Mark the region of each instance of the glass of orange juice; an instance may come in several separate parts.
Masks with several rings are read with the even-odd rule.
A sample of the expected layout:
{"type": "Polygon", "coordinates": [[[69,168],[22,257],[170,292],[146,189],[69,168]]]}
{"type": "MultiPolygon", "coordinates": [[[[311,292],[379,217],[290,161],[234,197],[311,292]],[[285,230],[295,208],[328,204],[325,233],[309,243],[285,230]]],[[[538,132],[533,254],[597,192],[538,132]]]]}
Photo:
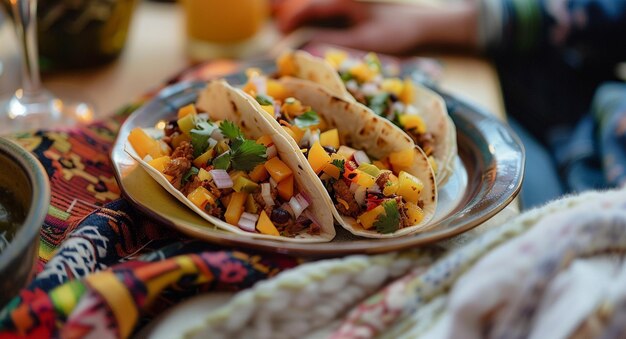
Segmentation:
{"type": "Polygon", "coordinates": [[[218,57],[248,57],[260,52],[267,43],[268,36],[264,32],[270,10],[269,0],[181,0],[184,10],[186,19],[187,51],[189,57],[195,60],[201,60],[218,57]]]}

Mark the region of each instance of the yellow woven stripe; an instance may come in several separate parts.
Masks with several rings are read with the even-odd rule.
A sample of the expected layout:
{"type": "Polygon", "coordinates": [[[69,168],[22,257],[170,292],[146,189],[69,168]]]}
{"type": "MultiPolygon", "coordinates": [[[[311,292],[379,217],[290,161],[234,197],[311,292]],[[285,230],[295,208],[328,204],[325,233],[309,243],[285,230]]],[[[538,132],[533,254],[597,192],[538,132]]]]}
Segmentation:
{"type": "Polygon", "coordinates": [[[120,331],[120,337],[126,338],[130,335],[137,320],[138,316],[138,311],[132,297],[127,289],[116,277],[112,272],[102,272],[102,273],[90,275],[86,279],[90,286],[100,294],[110,307],[119,325],[120,331]]]}
{"type": "Polygon", "coordinates": [[[69,283],[64,284],[54,289],[50,292],[50,296],[53,302],[55,309],[64,315],[69,315],[76,305],[79,299],[84,293],[85,287],[78,281],[74,281],[69,283]]]}
{"type": "Polygon", "coordinates": [[[148,292],[148,300],[153,301],[165,288],[179,280],[181,276],[191,273],[196,273],[197,269],[191,258],[187,256],[179,256],[173,259],[179,267],[171,271],[163,273],[145,282],[148,292]]]}

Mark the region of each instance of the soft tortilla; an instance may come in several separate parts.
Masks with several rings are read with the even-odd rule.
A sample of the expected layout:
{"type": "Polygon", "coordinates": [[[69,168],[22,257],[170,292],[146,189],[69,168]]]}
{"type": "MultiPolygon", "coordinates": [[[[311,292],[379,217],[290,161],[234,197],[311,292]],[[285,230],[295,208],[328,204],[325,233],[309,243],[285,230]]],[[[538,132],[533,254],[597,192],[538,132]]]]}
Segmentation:
{"type": "MultiPolygon", "coordinates": [[[[436,177],[438,186],[442,186],[448,179],[454,169],[455,158],[457,154],[456,131],[454,124],[448,115],[445,103],[439,94],[415,82],[415,100],[413,104],[423,118],[428,130],[438,142],[434,145],[433,155],[437,163],[436,177]]],[[[316,57],[304,51],[288,51],[282,57],[291,59],[291,63],[296,67],[290,72],[279,69],[279,74],[291,76],[315,82],[323,86],[332,94],[358,103],[348,91],[340,77],[331,64],[324,59],[316,57]]]]}
{"type": "Polygon", "coordinates": [[[279,80],[291,94],[305,105],[310,106],[323,118],[330,128],[337,128],[339,132],[342,143],[361,150],[376,158],[382,158],[393,152],[397,152],[411,148],[415,150],[415,160],[412,166],[404,170],[421,180],[425,186],[422,192],[424,219],[419,224],[400,229],[393,233],[383,234],[362,228],[355,219],[340,215],[333,204],[330,196],[311,168],[295,141],[284,132],[279,123],[274,119],[265,113],[256,101],[252,101],[260,115],[273,125],[275,129],[283,133],[290,141],[294,157],[298,157],[312,175],[316,177],[315,184],[324,192],[324,196],[337,221],[346,229],[355,235],[373,238],[392,238],[416,232],[425,228],[435,213],[437,202],[437,192],[434,174],[426,156],[403,131],[385,119],[372,114],[364,105],[356,105],[353,101],[332,95],[323,87],[313,82],[300,79],[286,77],[279,80]]]}
{"type": "MultiPolygon", "coordinates": [[[[247,137],[255,139],[263,135],[270,135],[276,146],[280,157],[292,170],[299,192],[303,192],[310,198],[311,203],[308,209],[322,229],[319,235],[312,235],[304,233],[294,238],[247,232],[207,213],[196,206],[169,182],[163,174],[159,172],[138,156],[129,143],[125,143],[125,149],[158,183],[179,200],[212,224],[221,229],[252,238],[278,240],[288,242],[327,242],[333,239],[336,233],[334,227],[332,214],[328,208],[328,203],[325,197],[325,189],[322,193],[318,185],[312,184],[320,180],[308,170],[309,166],[303,166],[298,158],[294,157],[290,144],[284,136],[276,131],[266,120],[260,118],[249,98],[234,89],[223,81],[210,82],[201,93],[196,105],[200,109],[206,111],[212,120],[230,120],[240,127],[247,137]]],[[[152,136],[158,137],[163,135],[163,131],[150,131],[152,136]]]]}

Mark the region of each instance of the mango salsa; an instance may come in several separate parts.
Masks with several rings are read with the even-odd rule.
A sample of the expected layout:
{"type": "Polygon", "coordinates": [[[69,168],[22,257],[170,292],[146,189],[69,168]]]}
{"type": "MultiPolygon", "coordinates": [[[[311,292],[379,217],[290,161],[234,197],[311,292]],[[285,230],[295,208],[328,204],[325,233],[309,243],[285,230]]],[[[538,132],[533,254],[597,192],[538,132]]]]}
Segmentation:
{"type": "Polygon", "coordinates": [[[150,155],[153,158],[157,158],[163,155],[165,155],[159,142],[151,137],[141,128],[137,127],[132,130],[131,131],[128,137],[128,140],[131,144],[139,156],[144,159],[146,155],[150,155]]]}
{"type": "Polygon", "coordinates": [[[293,174],[292,170],[281,160],[277,157],[268,160],[264,163],[265,168],[273,179],[278,183],[285,179],[293,174]]]}
{"type": "Polygon", "coordinates": [[[226,221],[227,222],[232,225],[237,225],[241,216],[245,209],[244,205],[247,197],[249,193],[243,192],[233,192],[231,195],[230,200],[227,205],[227,209],[224,216],[226,221]]]}
{"type": "Polygon", "coordinates": [[[399,96],[399,98],[403,103],[408,104],[412,104],[415,100],[415,86],[413,82],[409,79],[408,78],[404,80],[404,84],[402,92],[399,96]]]}
{"type": "Polygon", "coordinates": [[[258,144],[261,144],[267,147],[268,147],[274,143],[272,139],[269,135],[264,135],[260,137],[256,140],[257,145],[258,144]]]}
{"type": "Polygon", "coordinates": [[[424,186],[422,182],[417,178],[407,172],[401,171],[399,176],[398,183],[398,188],[396,194],[402,196],[406,201],[411,202],[417,204],[419,200],[419,197],[424,186]]]}
{"type": "Polygon", "coordinates": [[[301,140],[305,133],[305,130],[302,129],[295,125],[293,125],[288,128],[290,128],[292,132],[292,136],[295,141],[299,144],[301,140]]]}
{"type": "Polygon", "coordinates": [[[397,193],[398,188],[399,186],[399,182],[398,178],[394,174],[390,174],[388,178],[388,181],[383,189],[383,194],[386,196],[390,196],[397,193]]]}
{"type": "Polygon", "coordinates": [[[289,90],[282,85],[282,84],[277,81],[273,79],[268,79],[267,82],[267,95],[275,99],[276,100],[280,100],[282,101],[286,99],[286,98],[290,96],[290,94],[289,90]]]}
{"type": "Polygon", "coordinates": [[[348,54],[346,51],[340,50],[330,50],[325,53],[325,60],[331,64],[335,69],[338,69],[341,64],[348,58],[348,54]]]}
{"type": "Polygon", "coordinates": [[[292,175],[278,183],[277,188],[278,194],[282,199],[286,201],[290,200],[293,195],[294,189],[294,176],[292,175]]]}
{"type": "Polygon", "coordinates": [[[339,135],[337,129],[331,129],[320,134],[320,144],[323,146],[328,146],[333,147],[336,151],[340,146],[339,135]]]}
{"type": "Polygon", "coordinates": [[[422,209],[417,205],[413,203],[409,202],[405,204],[406,212],[406,214],[408,218],[411,225],[415,225],[419,223],[423,220],[424,216],[424,213],[422,209]]]}
{"type": "Polygon", "coordinates": [[[195,106],[192,102],[192,104],[189,104],[180,108],[177,113],[177,119],[180,119],[190,114],[193,115],[197,115],[197,111],[195,106]]]}
{"type": "Polygon", "coordinates": [[[277,64],[278,72],[281,76],[292,75],[296,75],[297,71],[297,67],[290,53],[288,53],[281,55],[277,60],[277,64]]]}
{"type": "Polygon", "coordinates": [[[195,128],[196,124],[196,115],[192,114],[188,114],[178,119],[177,124],[178,122],[178,126],[183,133],[188,136],[191,136],[190,131],[195,128]]]}
{"type": "Polygon", "coordinates": [[[362,62],[361,62],[351,68],[349,72],[353,76],[361,83],[370,81],[372,79],[378,74],[378,72],[369,67],[366,63],[362,62]]]}
{"type": "Polygon", "coordinates": [[[393,93],[394,95],[399,96],[400,96],[403,91],[403,89],[404,85],[402,80],[398,78],[388,78],[384,79],[381,85],[381,89],[385,92],[393,93]]]}
{"type": "Polygon", "coordinates": [[[193,165],[199,168],[203,167],[214,157],[215,153],[215,149],[211,148],[193,160],[193,165]]]}
{"type": "Polygon", "coordinates": [[[373,176],[361,170],[357,169],[353,172],[357,174],[357,175],[353,177],[352,182],[356,183],[360,186],[362,186],[366,188],[369,188],[375,185],[376,181],[376,177],[373,176]]]}
{"type": "Polygon", "coordinates": [[[260,233],[265,234],[277,236],[281,235],[280,234],[277,229],[268,216],[264,210],[263,210],[260,215],[259,219],[257,223],[256,228],[260,233]]]}
{"type": "Polygon", "coordinates": [[[257,214],[259,207],[259,206],[254,199],[253,195],[248,195],[247,199],[246,197],[245,210],[246,212],[254,214],[257,214]]]}
{"type": "Polygon", "coordinates": [[[202,181],[210,181],[212,178],[212,174],[203,168],[200,168],[197,175],[198,179],[202,181]]]}
{"type": "Polygon", "coordinates": [[[304,108],[299,100],[296,99],[292,97],[286,98],[281,108],[281,111],[285,113],[289,116],[298,116],[304,113],[304,108]]]}
{"type": "Polygon", "coordinates": [[[308,161],[315,173],[319,174],[322,170],[331,160],[330,156],[326,152],[320,144],[319,142],[315,142],[309,151],[308,157],[308,161]]]}
{"type": "Polygon", "coordinates": [[[203,210],[207,204],[211,205],[215,204],[215,198],[207,189],[202,186],[199,186],[187,196],[190,201],[199,208],[203,210]]]}
{"type": "Polygon", "coordinates": [[[330,162],[326,164],[322,170],[324,173],[335,179],[338,179],[340,175],[341,171],[340,173],[341,170],[331,162],[330,162]]]}
{"type": "Polygon", "coordinates": [[[261,105],[261,108],[266,112],[273,118],[275,115],[275,110],[273,105],[261,105]]]}
{"type": "Polygon", "coordinates": [[[417,115],[411,114],[405,114],[399,116],[399,121],[403,128],[403,129],[408,130],[415,129],[417,132],[422,134],[426,132],[426,125],[421,117],[417,115]]]}
{"type": "Polygon", "coordinates": [[[258,183],[260,182],[264,182],[269,176],[269,174],[265,168],[263,164],[258,164],[249,174],[250,179],[258,183]]]}
{"type": "Polygon", "coordinates": [[[364,229],[368,229],[372,228],[379,215],[385,213],[384,206],[382,205],[378,205],[378,206],[362,214],[358,217],[357,222],[361,224],[362,225],[364,229]]]}
{"type": "Polygon", "coordinates": [[[258,184],[243,176],[240,176],[234,181],[233,186],[233,190],[236,192],[241,192],[252,193],[258,190],[259,186],[258,184]]]}
{"type": "Polygon", "coordinates": [[[404,168],[409,167],[413,164],[415,155],[415,150],[412,148],[408,148],[398,152],[393,152],[389,154],[389,160],[391,164],[394,168],[404,168]]]}
{"type": "Polygon", "coordinates": [[[169,163],[172,159],[168,156],[163,156],[156,158],[147,163],[158,171],[162,173],[164,172],[165,168],[169,163]]]}

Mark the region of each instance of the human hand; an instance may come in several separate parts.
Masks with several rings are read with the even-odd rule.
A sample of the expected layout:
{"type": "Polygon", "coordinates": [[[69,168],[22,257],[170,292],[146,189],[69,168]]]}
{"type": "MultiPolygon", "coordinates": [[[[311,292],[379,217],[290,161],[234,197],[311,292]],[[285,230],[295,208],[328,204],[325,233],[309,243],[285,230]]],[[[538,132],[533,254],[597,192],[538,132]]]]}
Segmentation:
{"type": "Polygon", "coordinates": [[[465,2],[444,7],[430,7],[414,5],[384,4],[367,3],[350,0],[282,0],[276,8],[276,21],[279,28],[286,33],[303,26],[340,19],[340,23],[348,23],[349,27],[341,29],[318,29],[312,40],[316,42],[328,43],[370,51],[395,54],[407,52],[421,46],[438,45],[451,45],[465,47],[476,47],[477,8],[475,0],[469,0],[465,2]]]}

